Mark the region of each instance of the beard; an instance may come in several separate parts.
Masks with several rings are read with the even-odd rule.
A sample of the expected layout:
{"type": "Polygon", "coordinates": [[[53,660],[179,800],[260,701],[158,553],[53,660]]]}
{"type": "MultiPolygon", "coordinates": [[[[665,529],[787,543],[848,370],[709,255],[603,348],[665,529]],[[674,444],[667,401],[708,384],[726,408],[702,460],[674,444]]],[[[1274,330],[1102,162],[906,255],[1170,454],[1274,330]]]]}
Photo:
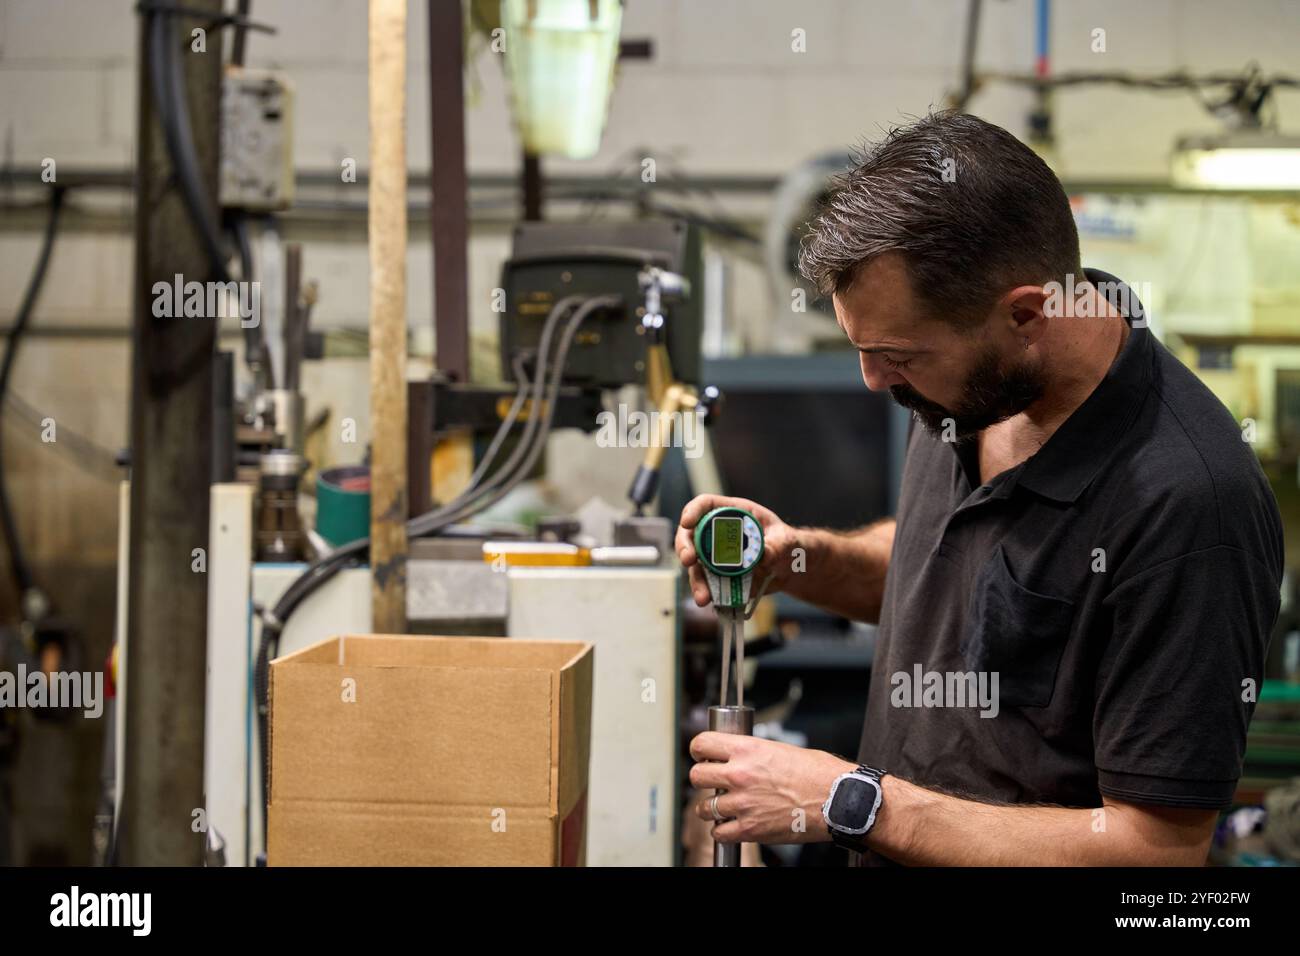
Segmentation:
{"type": "Polygon", "coordinates": [[[933,435],[940,438],[950,421],[958,442],[968,440],[984,429],[1016,415],[1040,399],[1046,389],[1045,377],[1041,371],[1021,361],[1004,368],[996,352],[988,348],[981,355],[966,380],[956,405],[950,409],[926,398],[908,385],[890,386],[890,394],[899,405],[912,411],[916,419],[933,435]]]}

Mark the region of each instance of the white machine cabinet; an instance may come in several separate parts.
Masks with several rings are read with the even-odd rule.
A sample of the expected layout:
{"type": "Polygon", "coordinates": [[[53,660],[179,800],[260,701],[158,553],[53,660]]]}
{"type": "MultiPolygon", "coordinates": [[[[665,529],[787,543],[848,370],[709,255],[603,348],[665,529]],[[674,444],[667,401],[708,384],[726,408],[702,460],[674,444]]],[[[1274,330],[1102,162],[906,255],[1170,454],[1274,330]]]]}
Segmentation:
{"type": "Polygon", "coordinates": [[[518,567],[509,569],[507,633],[512,637],[590,642],[595,646],[588,806],[587,863],[593,866],[673,866],[677,843],[677,766],[679,633],[677,607],[680,575],[674,568],[518,567]]]}

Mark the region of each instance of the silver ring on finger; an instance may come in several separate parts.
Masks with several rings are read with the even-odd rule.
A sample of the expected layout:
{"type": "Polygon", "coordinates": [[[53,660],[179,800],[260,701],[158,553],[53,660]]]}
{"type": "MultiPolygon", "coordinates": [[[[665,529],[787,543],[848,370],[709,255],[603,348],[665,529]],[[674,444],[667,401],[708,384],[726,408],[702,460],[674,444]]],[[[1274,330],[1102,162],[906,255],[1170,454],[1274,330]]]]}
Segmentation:
{"type": "Polygon", "coordinates": [[[718,809],[717,804],[720,794],[715,794],[710,801],[709,805],[711,813],[715,822],[724,822],[726,818],[721,815],[718,809]]]}

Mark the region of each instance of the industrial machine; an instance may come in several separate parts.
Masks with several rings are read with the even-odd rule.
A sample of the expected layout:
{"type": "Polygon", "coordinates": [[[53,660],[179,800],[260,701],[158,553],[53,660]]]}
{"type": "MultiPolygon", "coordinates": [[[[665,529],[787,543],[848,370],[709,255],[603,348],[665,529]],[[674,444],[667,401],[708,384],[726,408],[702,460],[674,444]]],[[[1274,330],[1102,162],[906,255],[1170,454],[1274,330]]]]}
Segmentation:
{"type": "Polygon", "coordinates": [[[671,334],[663,336],[673,368],[685,383],[699,382],[701,318],[698,297],[702,270],[699,233],[680,220],[635,220],[623,222],[564,223],[523,223],[515,228],[511,258],[503,265],[501,285],[505,293],[506,308],[500,316],[501,371],[514,381],[515,359],[535,354],[542,330],[542,319],[563,295],[619,295],[628,305],[626,310],[611,310],[592,318],[578,337],[564,370],[564,381],[610,389],[647,381],[647,331],[667,332],[663,307],[671,297],[671,334]]]}
{"type": "MultiPolygon", "coordinates": [[[[699,389],[701,319],[698,298],[702,271],[699,233],[682,221],[651,220],[608,223],[524,223],[516,228],[511,258],[503,265],[501,287],[504,300],[499,327],[501,371],[507,383],[519,385],[538,380],[547,317],[564,301],[614,296],[619,301],[589,314],[571,341],[557,387],[551,427],[573,427],[595,432],[604,393],[630,384],[642,386],[663,427],[669,429],[681,411],[696,411],[709,424],[719,409],[720,392],[707,388],[699,389]]],[[[483,449],[502,423],[511,395],[509,387],[459,383],[437,374],[427,382],[411,382],[408,393],[410,416],[408,496],[412,516],[429,510],[435,500],[428,464],[438,443],[469,433],[477,449],[483,449]]],[[[662,433],[649,443],[643,469],[637,473],[629,494],[639,513],[655,495],[663,449],[671,444],[670,436],[662,433]]]]}
{"type": "MultiPolygon", "coordinates": [[[[538,472],[540,455],[553,428],[595,429],[605,392],[628,385],[642,385],[655,408],[689,409],[705,420],[717,409],[717,391],[699,394],[699,313],[691,292],[699,272],[699,237],[681,222],[521,226],[502,279],[508,305],[501,322],[503,386],[470,385],[441,379],[411,384],[411,517],[406,596],[408,628],[412,633],[493,635],[590,642],[596,645],[587,844],[588,862],[597,865],[672,865],[678,858],[680,683],[679,571],[671,547],[672,521],[641,513],[654,497],[662,454],[672,434],[657,435],[631,482],[632,514],[604,528],[582,518],[545,520],[536,532],[475,517],[538,472]],[[435,505],[429,465],[440,442],[471,436],[477,464],[454,496],[435,505]]],[[[205,775],[209,820],[221,835],[227,864],[253,864],[264,850],[267,663],[327,636],[371,631],[370,579],[364,537],[324,551],[308,563],[254,558],[284,553],[255,545],[279,538],[283,514],[255,519],[255,492],[249,483],[213,486],[209,571],[209,743],[205,775]]],[[[277,454],[261,484],[279,489],[290,464],[277,454]]]]}

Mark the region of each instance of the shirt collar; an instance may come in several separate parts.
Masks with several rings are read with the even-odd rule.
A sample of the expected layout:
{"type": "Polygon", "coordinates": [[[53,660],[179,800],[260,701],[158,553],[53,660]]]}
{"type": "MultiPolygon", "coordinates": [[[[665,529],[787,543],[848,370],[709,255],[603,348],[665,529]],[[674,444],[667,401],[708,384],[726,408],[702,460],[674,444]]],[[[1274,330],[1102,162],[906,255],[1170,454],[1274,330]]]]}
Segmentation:
{"type": "Polygon", "coordinates": [[[1084,402],[1062,423],[1046,442],[1020,469],[1015,484],[1052,500],[1067,503],[1074,502],[1090,484],[1115,451],[1137,412],[1150,385],[1155,344],[1146,320],[1147,313],[1132,291],[1116,277],[1096,269],[1084,269],[1087,279],[1106,293],[1109,303],[1124,313],[1132,328],[1121,353],[1106,375],[1084,402]]]}

